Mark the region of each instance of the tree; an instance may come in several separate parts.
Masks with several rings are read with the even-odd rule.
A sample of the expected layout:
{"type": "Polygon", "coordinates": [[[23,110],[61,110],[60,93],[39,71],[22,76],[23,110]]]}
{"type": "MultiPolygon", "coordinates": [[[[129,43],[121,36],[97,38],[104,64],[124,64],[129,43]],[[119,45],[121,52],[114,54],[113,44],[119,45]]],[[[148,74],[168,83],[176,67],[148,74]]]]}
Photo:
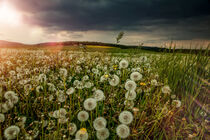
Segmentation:
{"type": "Polygon", "coordinates": [[[120,41],[120,39],[122,39],[124,35],[124,32],[120,32],[117,37],[116,40],[117,43],[121,42],[120,41]]]}

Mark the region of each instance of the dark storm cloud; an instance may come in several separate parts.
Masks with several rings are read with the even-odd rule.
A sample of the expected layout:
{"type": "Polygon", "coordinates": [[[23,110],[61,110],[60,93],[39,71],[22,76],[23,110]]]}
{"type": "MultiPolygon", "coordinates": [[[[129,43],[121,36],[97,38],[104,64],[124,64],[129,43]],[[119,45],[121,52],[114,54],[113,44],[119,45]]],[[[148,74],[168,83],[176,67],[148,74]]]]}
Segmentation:
{"type": "Polygon", "coordinates": [[[17,7],[19,9],[23,11],[28,13],[24,18],[28,23],[42,26],[52,30],[67,30],[76,31],[99,30],[103,31],[106,30],[123,30],[128,31],[151,32],[155,30],[161,30],[162,34],[169,34],[175,38],[180,38],[184,39],[200,37],[205,38],[210,38],[210,25],[209,21],[210,13],[210,4],[209,0],[11,0],[17,7]],[[176,32],[179,32],[178,36],[176,32]]]}

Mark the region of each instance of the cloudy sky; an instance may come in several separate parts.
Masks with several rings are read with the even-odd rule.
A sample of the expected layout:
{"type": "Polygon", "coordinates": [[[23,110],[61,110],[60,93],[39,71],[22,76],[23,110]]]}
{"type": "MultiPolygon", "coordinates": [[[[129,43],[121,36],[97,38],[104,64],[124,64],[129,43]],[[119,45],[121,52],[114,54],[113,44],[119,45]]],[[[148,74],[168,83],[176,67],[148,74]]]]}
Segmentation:
{"type": "Polygon", "coordinates": [[[125,35],[121,42],[123,44],[135,44],[143,43],[146,45],[152,45],[159,46],[173,40],[180,44],[185,43],[198,42],[209,43],[210,37],[210,0],[0,0],[0,40],[16,41],[30,44],[49,41],[65,41],[69,40],[88,41],[96,41],[114,43],[116,42],[115,38],[120,31],[124,31],[125,35]]]}

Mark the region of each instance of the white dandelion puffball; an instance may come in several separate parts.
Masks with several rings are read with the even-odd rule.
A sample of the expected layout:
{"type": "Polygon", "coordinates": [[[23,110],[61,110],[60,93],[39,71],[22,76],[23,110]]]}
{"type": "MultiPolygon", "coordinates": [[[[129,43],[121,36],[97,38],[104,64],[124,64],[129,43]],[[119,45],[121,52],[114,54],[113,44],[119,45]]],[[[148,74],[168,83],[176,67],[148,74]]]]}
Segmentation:
{"type": "Polygon", "coordinates": [[[119,116],[119,120],[122,124],[126,124],[126,125],[130,124],[133,120],[133,116],[131,112],[127,111],[122,111],[124,112],[121,112],[119,116]]]}
{"type": "Polygon", "coordinates": [[[95,99],[93,98],[89,98],[85,100],[84,103],[84,108],[89,111],[91,111],[96,108],[96,106],[97,104],[95,99]]]}
{"type": "Polygon", "coordinates": [[[144,62],[143,63],[147,62],[147,60],[148,60],[146,56],[141,56],[140,58],[140,62],[144,62]]]}
{"type": "Polygon", "coordinates": [[[117,75],[113,75],[109,81],[109,84],[112,86],[117,86],[119,84],[120,80],[118,76],[117,75]]]}
{"type": "Polygon", "coordinates": [[[10,126],[4,130],[4,134],[5,138],[9,140],[14,139],[17,137],[20,131],[20,128],[17,126],[13,125],[11,126],[10,126]]]}
{"type": "Polygon", "coordinates": [[[13,97],[18,95],[13,91],[7,91],[6,93],[5,91],[4,98],[8,100],[13,98],[13,97]]]}
{"type": "Polygon", "coordinates": [[[63,102],[65,102],[66,98],[65,94],[62,93],[58,95],[58,101],[62,103],[63,102]]]}
{"type": "Polygon", "coordinates": [[[60,124],[64,124],[68,122],[68,118],[64,117],[59,117],[58,121],[60,124]]]}
{"type": "Polygon", "coordinates": [[[14,104],[16,104],[18,102],[19,98],[18,96],[14,96],[10,99],[9,100],[14,104]]]}
{"type": "Polygon", "coordinates": [[[1,113],[0,114],[0,123],[4,122],[5,120],[5,115],[1,113]]]}
{"type": "Polygon", "coordinates": [[[171,99],[175,99],[176,97],[176,95],[174,93],[172,96],[171,94],[171,99]]]}
{"type": "Polygon", "coordinates": [[[134,100],[136,97],[136,92],[134,91],[127,91],[126,95],[125,93],[125,98],[128,100],[134,100]]]}
{"type": "Polygon", "coordinates": [[[181,101],[179,100],[173,100],[172,103],[173,106],[174,104],[176,108],[182,107],[181,106],[181,101]]]}
{"type": "Polygon", "coordinates": [[[68,113],[67,112],[64,108],[60,108],[58,111],[58,116],[61,117],[66,117],[64,116],[68,113]]]}
{"type": "Polygon", "coordinates": [[[68,71],[64,68],[60,68],[59,74],[63,77],[67,77],[68,73],[68,71]]]}
{"type": "Polygon", "coordinates": [[[124,103],[124,105],[131,109],[134,107],[134,101],[132,100],[125,100],[124,103]]]}
{"type": "Polygon", "coordinates": [[[99,130],[105,128],[107,123],[106,119],[102,117],[100,117],[96,118],[93,122],[93,125],[95,129],[95,130],[99,130]]]}
{"type": "Polygon", "coordinates": [[[171,90],[169,86],[167,84],[166,86],[162,87],[161,92],[162,90],[162,93],[166,94],[170,94],[171,92],[171,90]]]}
{"type": "Polygon", "coordinates": [[[119,66],[120,70],[122,68],[127,68],[129,64],[127,60],[124,59],[120,61],[119,66]]]}
{"type": "Polygon", "coordinates": [[[101,101],[105,99],[104,92],[101,90],[96,90],[94,93],[94,97],[96,100],[97,101],[101,101]]]}
{"type": "Polygon", "coordinates": [[[67,96],[68,95],[70,95],[74,93],[75,92],[75,88],[73,87],[72,87],[70,88],[66,91],[67,96]]]}
{"type": "Polygon", "coordinates": [[[77,127],[75,123],[70,123],[68,126],[68,131],[70,135],[75,135],[73,134],[77,131],[77,127]]]}
{"type": "Polygon", "coordinates": [[[83,140],[88,140],[88,134],[86,129],[83,128],[78,131],[77,132],[75,136],[76,139],[83,140]]]}
{"type": "Polygon", "coordinates": [[[136,88],[136,83],[133,81],[132,80],[128,80],[125,84],[125,89],[129,91],[134,91],[136,88]]]}
{"type": "Polygon", "coordinates": [[[151,85],[153,86],[157,86],[158,84],[157,80],[156,79],[152,79],[154,80],[151,80],[151,85]]]}
{"type": "Polygon", "coordinates": [[[131,72],[130,79],[134,81],[138,81],[142,79],[143,76],[141,76],[143,75],[138,72],[133,72],[132,74],[131,72]]]}
{"type": "Polygon", "coordinates": [[[97,138],[100,140],[104,140],[108,139],[108,138],[110,135],[110,133],[108,129],[107,128],[103,128],[103,129],[98,130],[96,133],[97,138]]]}
{"type": "Polygon", "coordinates": [[[130,134],[130,129],[127,125],[123,124],[122,124],[118,125],[118,127],[116,129],[117,134],[120,138],[124,138],[123,139],[128,137],[130,134]]]}
{"type": "Polygon", "coordinates": [[[78,120],[82,122],[87,121],[89,119],[89,115],[88,112],[84,111],[80,111],[77,116],[78,120]]]}

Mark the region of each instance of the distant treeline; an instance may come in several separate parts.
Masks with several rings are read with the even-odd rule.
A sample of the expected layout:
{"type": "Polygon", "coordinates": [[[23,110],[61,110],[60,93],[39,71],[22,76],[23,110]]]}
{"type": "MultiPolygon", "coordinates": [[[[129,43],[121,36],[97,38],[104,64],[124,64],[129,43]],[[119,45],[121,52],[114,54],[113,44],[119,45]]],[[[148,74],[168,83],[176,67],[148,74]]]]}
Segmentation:
{"type": "Polygon", "coordinates": [[[201,50],[202,49],[182,49],[168,48],[152,47],[144,46],[124,45],[118,44],[106,43],[98,42],[94,42],[82,41],[84,42],[76,41],[69,41],[65,42],[56,42],[46,43],[36,44],[41,47],[42,45],[43,47],[50,46],[77,46],[88,45],[105,46],[110,46],[122,49],[140,49],[149,51],[160,52],[165,52],[170,53],[174,52],[181,53],[192,53],[196,54],[201,53],[205,53],[209,55],[209,48],[201,50]]]}
{"type": "Polygon", "coordinates": [[[23,44],[15,42],[11,42],[5,41],[0,40],[0,47],[3,48],[29,48],[29,49],[37,47],[44,47],[42,48],[49,47],[55,47],[64,46],[68,47],[75,46],[77,47],[89,45],[102,46],[109,46],[118,48],[123,49],[139,49],[156,52],[163,52],[170,53],[174,52],[181,53],[192,53],[196,54],[201,53],[205,54],[210,55],[209,50],[209,48],[203,49],[204,50],[198,49],[182,49],[164,48],[156,47],[144,46],[124,45],[118,44],[106,43],[98,42],[80,41],[75,41],[57,42],[52,42],[36,44],[31,45],[23,44]]]}

